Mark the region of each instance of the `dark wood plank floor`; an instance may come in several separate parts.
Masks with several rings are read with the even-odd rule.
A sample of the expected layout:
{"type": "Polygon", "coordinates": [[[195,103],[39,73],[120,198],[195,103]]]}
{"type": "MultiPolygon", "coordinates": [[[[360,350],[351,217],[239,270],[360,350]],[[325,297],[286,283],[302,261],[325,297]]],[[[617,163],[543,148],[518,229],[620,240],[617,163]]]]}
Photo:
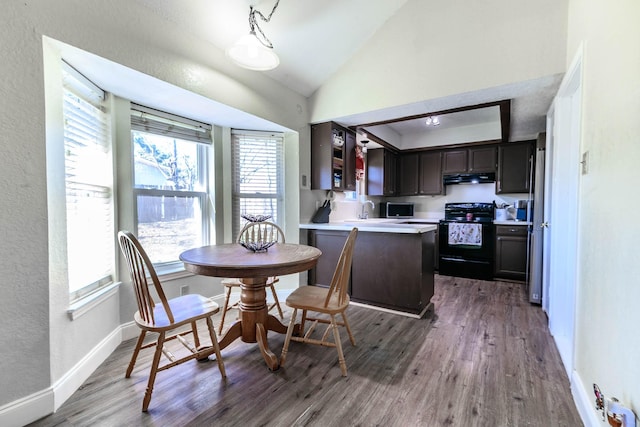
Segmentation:
{"type": "MultiPolygon", "coordinates": [[[[36,422],[33,426],[372,426],[582,426],[570,392],[569,383],[558,353],[548,332],[546,318],[540,307],[528,304],[523,284],[482,281],[436,276],[435,311],[420,320],[353,306],[348,311],[357,344],[351,347],[345,332],[342,341],[350,376],[341,378],[335,349],[295,343],[291,344],[286,366],[275,372],[268,371],[256,345],[238,341],[222,351],[228,376],[226,382],[221,380],[216,362],[188,363],[158,374],[149,413],[142,413],[141,408],[151,354],[143,354],[130,379],[125,379],[124,374],[135,340],[124,342],[69,400],[56,413],[36,422]]],[[[269,338],[271,348],[278,356],[285,337],[271,333],[269,338]]]]}

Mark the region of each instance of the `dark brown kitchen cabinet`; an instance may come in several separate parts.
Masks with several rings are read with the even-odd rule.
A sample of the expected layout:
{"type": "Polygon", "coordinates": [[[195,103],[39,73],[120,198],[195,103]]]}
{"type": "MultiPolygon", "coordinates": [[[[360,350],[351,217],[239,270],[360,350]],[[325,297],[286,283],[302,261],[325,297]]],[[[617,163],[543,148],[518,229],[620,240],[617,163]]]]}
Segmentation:
{"type": "Polygon", "coordinates": [[[419,195],[437,195],[444,194],[444,189],[442,177],[442,151],[426,151],[419,154],[420,173],[419,174],[419,195]]]}
{"type": "Polygon", "coordinates": [[[497,163],[496,158],[496,146],[483,146],[465,149],[444,150],[442,174],[465,173],[495,172],[497,163]]]}
{"type": "Polygon", "coordinates": [[[486,147],[470,148],[468,151],[468,172],[495,172],[497,164],[497,151],[495,146],[486,147]]]}
{"type": "Polygon", "coordinates": [[[367,194],[374,196],[392,196],[396,195],[396,172],[397,168],[396,163],[397,159],[397,155],[389,150],[385,149],[374,149],[367,152],[367,194]]]}
{"type": "Polygon", "coordinates": [[[522,142],[501,144],[498,148],[498,172],[496,182],[496,194],[513,193],[528,193],[532,185],[531,174],[533,158],[533,141],[522,142]]]}
{"type": "MultiPolygon", "coordinates": [[[[340,255],[345,242],[350,232],[317,230],[310,230],[308,236],[310,246],[314,246],[322,251],[322,256],[319,258],[315,268],[309,271],[308,280],[309,284],[312,284],[325,287],[329,287],[340,255]]],[[[351,293],[349,285],[348,293],[351,293]]]]}
{"type": "Polygon", "coordinates": [[[435,241],[434,248],[434,270],[437,271],[439,270],[439,228],[436,223],[436,228],[434,232],[434,243],[435,241]]]}
{"type": "Polygon", "coordinates": [[[311,126],[311,160],[312,164],[311,179],[311,189],[347,191],[355,191],[355,148],[356,142],[355,133],[333,122],[325,122],[311,126]]]}
{"type": "Polygon", "coordinates": [[[526,279],[527,257],[527,241],[528,227],[524,225],[504,226],[506,225],[496,225],[496,231],[495,254],[495,267],[494,272],[496,278],[512,279],[524,281],[526,279]]]}
{"type": "Polygon", "coordinates": [[[397,195],[406,195],[410,196],[419,194],[420,160],[418,153],[412,153],[408,154],[402,154],[398,156],[398,166],[397,195]]]}
{"type": "MultiPolygon", "coordinates": [[[[434,293],[433,263],[435,242],[434,232],[420,233],[393,233],[359,232],[357,237],[353,256],[351,278],[349,293],[353,301],[414,314],[421,314],[429,305],[434,293]]],[[[327,286],[330,281],[340,252],[348,235],[347,231],[319,230],[309,230],[309,244],[320,249],[323,255],[319,258],[318,263],[308,276],[310,285],[319,284],[327,286]]]]}
{"type": "Polygon", "coordinates": [[[447,150],[443,152],[442,169],[442,174],[458,173],[462,173],[467,172],[468,166],[468,149],[461,149],[459,150],[447,150]]]}

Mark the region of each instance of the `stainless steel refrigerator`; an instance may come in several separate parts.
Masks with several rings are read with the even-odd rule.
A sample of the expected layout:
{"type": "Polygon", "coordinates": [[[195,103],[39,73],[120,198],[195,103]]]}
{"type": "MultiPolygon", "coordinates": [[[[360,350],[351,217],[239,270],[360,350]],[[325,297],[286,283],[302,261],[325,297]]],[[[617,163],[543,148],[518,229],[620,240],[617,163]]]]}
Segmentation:
{"type": "Polygon", "coordinates": [[[531,223],[528,228],[529,229],[528,238],[527,283],[530,303],[542,304],[543,264],[543,238],[544,204],[545,154],[546,138],[546,133],[540,133],[537,139],[535,149],[532,159],[534,166],[531,170],[530,177],[530,186],[529,201],[527,209],[529,214],[527,218],[531,218],[531,223]]]}

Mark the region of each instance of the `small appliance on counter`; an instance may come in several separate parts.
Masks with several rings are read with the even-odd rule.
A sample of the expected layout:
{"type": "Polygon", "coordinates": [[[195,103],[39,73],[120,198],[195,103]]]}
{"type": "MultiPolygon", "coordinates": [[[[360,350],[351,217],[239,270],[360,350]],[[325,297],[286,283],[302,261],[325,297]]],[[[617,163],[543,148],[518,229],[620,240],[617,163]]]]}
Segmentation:
{"type": "Polygon", "coordinates": [[[381,202],[379,205],[379,216],[382,218],[414,218],[414,209],[415,207],[414,203],[387,202],[381,202]]]}
{"type": "Polygon", "coordinates": [[[533,201],[528,200],[524,199],[522,200],[517,200],[515,204],[516,212],[516,221],[531,221],[533,214],[533,201]]]}

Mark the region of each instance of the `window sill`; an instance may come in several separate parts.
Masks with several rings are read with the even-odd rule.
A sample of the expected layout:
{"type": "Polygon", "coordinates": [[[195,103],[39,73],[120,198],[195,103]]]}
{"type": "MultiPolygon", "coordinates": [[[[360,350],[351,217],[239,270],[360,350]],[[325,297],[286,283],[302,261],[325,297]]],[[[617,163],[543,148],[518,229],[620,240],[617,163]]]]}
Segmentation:
{"type": "Polygon", "coordinates": [[[108,285],[107,285],[95,292],[71,304],[67,310],[70,320],[75,320],[83,315],[112,296],[117,293],[120,282],[114,282],[108,285]]]}
{"type": "Polygon", "coordinates": [[[192,276],[193,274],[185,270],[183,263],[179,262],[165,265],[164,266],[156,267],[156,273],[161,281],[168,281],[192,276]]]}

